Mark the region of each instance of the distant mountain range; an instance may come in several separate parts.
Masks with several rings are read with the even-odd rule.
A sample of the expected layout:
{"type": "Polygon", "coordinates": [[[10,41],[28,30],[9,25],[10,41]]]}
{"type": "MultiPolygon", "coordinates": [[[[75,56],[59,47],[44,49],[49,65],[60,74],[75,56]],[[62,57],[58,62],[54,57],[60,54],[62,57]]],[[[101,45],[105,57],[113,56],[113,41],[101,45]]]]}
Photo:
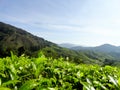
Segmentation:
{"type": "Polygon", "coordinates": [[[41,50],[45,55],[45,56],[54,58],[58,58],[62,57],[64,58],[69,57],[69,60],[73,62],[79,63],[84,62],[82,63],[89,62],[90,64],[91,60],[91,59],[87,57],[84,53],[79,53],[79,52],[64,48],[60,47],[56,44],[46,40],[40,37],[38,37],[24,30],[8,24],[1,22],[0,23],[0,57],[3,57],[10,56],[10,53],[11,51],[18,56],[22,55],[23,54],[34,57],[35,55],[36,57],[41,50]]]}
{"type": "Polygon", "coordinates": [[[107,52],[108,53],[113,52],[120,53],[120,46],[116,46],[108,44],[104,44],[99,46],[92,47],[78,46],[77,46],[73,44],[68,44],[64,43],[66,44],[62,43],[64,44],[59,44],[59,46],[67,48],[74,50],[80,51],[81,50],[89,50],[103,52],[107,52]]]}
{"type": "Polygon", "coordinates": [[[70,48],[75,47],[78,45],[67,43],[63,43],[61,44],[57,44],[61,47],[70,48]]]}
{"type": "MultiPolygon", "coordinates": [[[[65,43],[66,46],[64,47],[66,47],[68,48],[72,50],[79,51],[85,51],[98,52],[107,54],[115,58],[116,59],[120,59],[120,46],[116,46],[109,44],[104,44],[99,46],[91,47],[77,46],[76,46],[69,48],[69,46],[68,47],[67,46],[65,43]]],[[[63,43],[62,46],[65,46],[64,45],[63,43]]],[[[71,43],[71,45],[72,45],[72,44],[71,43]]]]}
{"type": "Polygon", "coordinates": [[[99,46],[93,47],[85,47],[79,46],[73,47],[70,49],[77,50],[90,50],[104,52],[120,52],[120,47],[118,46],[116,46],[108,44],[104,44],[99,46]]]}
{"type": "Polygon", "coordinates": [[[8,24],[1,22],[0,23],[0,57],[3,57],[10,56],[10,53],[11,51],[18,56],[24,54],[28,56],[36,57],[41,50],[44,53],[46,57],[59,58],[61,57],[66,58],[68,57],[68,59],[70,62],[74,62],[79,64],[80,63],[95,64],[104,65],[108,64],[109,65],[119,65],[120,61],[120,47],[114,46],[109,44],[105,44],[100,46],[94,47],[89,47],[77,46],[73,44],[66,43],[64,44],[60,44],[58,45],[49,41],[46,40],[40,37],[38,37],[24,30],[8,24]]]}

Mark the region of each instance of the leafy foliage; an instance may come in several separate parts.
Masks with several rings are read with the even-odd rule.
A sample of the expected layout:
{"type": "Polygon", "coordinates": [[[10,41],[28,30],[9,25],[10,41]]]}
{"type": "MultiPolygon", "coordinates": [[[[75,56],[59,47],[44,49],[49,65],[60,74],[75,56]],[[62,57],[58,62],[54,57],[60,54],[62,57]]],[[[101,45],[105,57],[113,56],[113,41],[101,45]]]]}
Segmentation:
{"type": "Polygon", "coordinates": [[[0,59],[0,89],[5,90],[49,90],[104,90],[119,90],[120,88],[120,69],[116,67],[108,66],[100,67],[102,66],[95,65],[79,64],[72,63],[66,60],[66,61],[62,58],[55,59],[51,58],[47,58],[41,53],[39,53],[39,57],[38,58],[34,58],[26,57],[23,55],[19,57],[11,53],[11,57],[1,58],[0,59]]]}

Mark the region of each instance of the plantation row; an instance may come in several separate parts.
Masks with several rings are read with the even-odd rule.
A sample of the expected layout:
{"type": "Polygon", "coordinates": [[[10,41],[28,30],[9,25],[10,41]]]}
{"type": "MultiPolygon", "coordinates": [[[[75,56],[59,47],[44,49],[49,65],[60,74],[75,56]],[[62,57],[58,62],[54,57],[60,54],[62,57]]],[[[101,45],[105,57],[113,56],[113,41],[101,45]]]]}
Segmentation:
{"type": "Polygon", "coordinates": [[[101,67],[97,65],[87,65],[83,64],[77,65],[64,60],[63,58],[55,59],[50,58],[46,58],[44,55],[40,54],[38,58],[31,58],[22,56],[18,57],[12,54],[11,53],[11,57],[1,58],[0,59],[0,90],[120,90],[120,72],[119,68],[109,66],[101,67]]]}

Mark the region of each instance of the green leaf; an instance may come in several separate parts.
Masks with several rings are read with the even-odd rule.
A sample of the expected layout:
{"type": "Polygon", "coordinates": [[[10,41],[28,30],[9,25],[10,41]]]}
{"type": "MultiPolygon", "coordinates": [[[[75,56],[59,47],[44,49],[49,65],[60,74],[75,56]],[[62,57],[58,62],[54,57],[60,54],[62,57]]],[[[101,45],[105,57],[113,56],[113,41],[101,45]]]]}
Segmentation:
{"type": "Polygon", "coordinates": [[[31,90],[35,88],[38,84],[34,79],[32,80],[30,80],[24,83],[19,89],[20,90],[31,90]]]}
{"type": "Polygon", "coordinates": [[[2,86],[7,86],[11,84],[15,85],[17,83],[21,81],[17,80],[10,80],[8,81],[3,83],[2,86]]]}
{"type": "Polygon", "coordinates": [[[2,85],[2,81],[0,77],[0,87],[2,85]]]}
{"type": "Polygon", "coordinates": [[[10,54],[11,52],[11,58],[13,62],[15,58],[15,56],[11,50],[10,54]]]}
{"type": "Polygon", "coordinates": [[[93,82],[99,86],[101,86],[104,90],[108,90],[104,85],[97,81],[95,81],[93,82]]]}
{"type": "Polygon", "coordinates": [[[10,88],[2,87],[0,87],[0,90],[12,90],[10,88]]]}
{"type": "Polygon", "coordinates": [[[120,87],[120,76],[118,80],[118,84],[120,87]]]}
{"type": "Polygon", "coordinates": [[[108,77],[109,77],[111,82],[116,86],[118,86],[117,82],[113,77],[109,75],[108,77]]]}

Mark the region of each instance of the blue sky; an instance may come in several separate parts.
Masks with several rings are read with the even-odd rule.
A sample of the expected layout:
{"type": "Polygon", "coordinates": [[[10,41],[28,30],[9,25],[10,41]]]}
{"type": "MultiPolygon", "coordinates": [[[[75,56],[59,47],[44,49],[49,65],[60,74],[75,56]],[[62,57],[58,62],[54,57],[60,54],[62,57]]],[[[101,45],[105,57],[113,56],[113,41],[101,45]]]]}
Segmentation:
{"type": "Polygon", "coordinates": [[[107,43],[115,45],[120,46],[120,0],[0,0],[0,21],[19,27],[26,30],[31,33],[38,36],[45,38],[47,40],[57,43],[71,43],[80,45],[91,46],[101,45],[102,44],[107,43]]]}

